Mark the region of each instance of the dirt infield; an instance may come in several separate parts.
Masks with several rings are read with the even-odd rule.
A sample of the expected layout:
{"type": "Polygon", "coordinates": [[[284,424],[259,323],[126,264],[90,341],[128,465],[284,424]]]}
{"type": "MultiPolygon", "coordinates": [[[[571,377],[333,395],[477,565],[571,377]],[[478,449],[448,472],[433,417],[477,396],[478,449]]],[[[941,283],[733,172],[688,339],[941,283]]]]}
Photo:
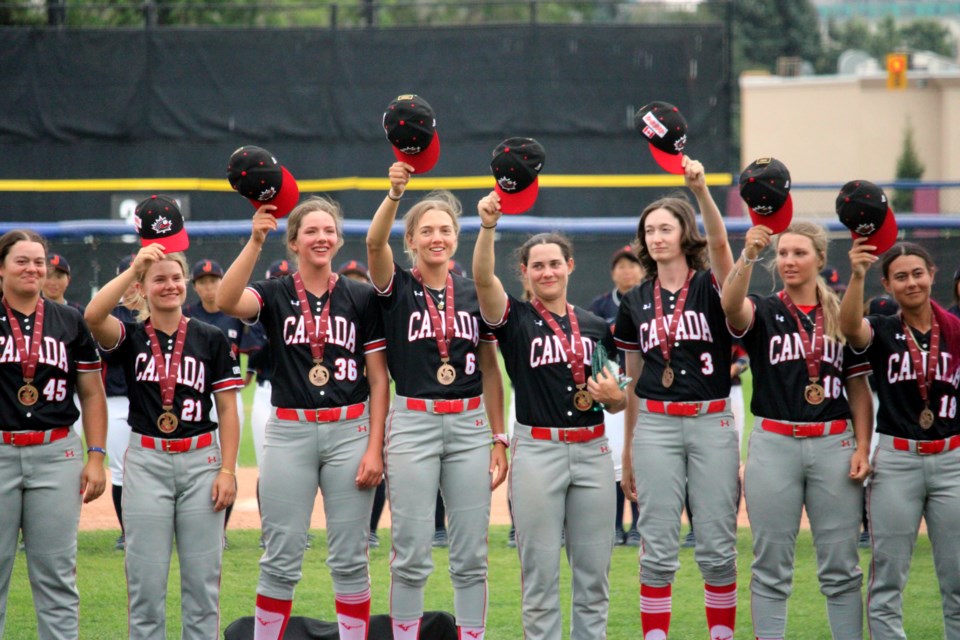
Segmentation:
{"type": "MultiPolygon", "coordinates": [[[[260,523],[255,492],[258,470],[253,467],[238,468],[239,494],[229,524],[230,529],[260,529],[260,523]]],[[[84,505],[81,513],[80,530],[119,529],[110,494],[110,484],[108,479],[108,487],[104,494],[92,503],[84,505]]],[[[500,525],[510,523],[507,501],[506,481],[494,493],[491,512],[491,524],[500,525]]],[[[325,528],[325,522],[321,498],[318,492],[311,520],[311,528],[325,528]]],[[[389,508],[385,508],[379,524],[381,528],[390,526],[389,508]]],[[[741,506],[739,524],[742,528],[748,526],[745,509],[741,506]]],[[[802,526],[807,526],[805,518],[802,526]]]]}

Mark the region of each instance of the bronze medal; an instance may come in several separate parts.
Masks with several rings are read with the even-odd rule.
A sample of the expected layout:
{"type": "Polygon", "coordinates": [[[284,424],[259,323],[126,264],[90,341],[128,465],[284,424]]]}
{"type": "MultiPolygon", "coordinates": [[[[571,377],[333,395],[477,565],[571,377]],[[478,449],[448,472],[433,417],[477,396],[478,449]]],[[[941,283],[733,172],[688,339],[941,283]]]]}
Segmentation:
{"type": "Polygon", "coordinates": [[[330,376],[329,370],[322,364],[316,363],[310,370],[308,376],[311,383],[316,386],[321,387],[328,383],[330,376]]]}
{"type": "Polygon", "coordinates": [[[593,397],[586,390],[580,389],[574,395],[573,401],[575,408],[581,411],[588,411],[593,407],[594,401],[593,397]]]}
{"type": "Polygon", "coordinates": [[[449,385],[455,381],[456,377],[456,371],[454,367],[448,363],[444,363],[437,369],[437,379],[440,384],[449,385]]]}
{"type": "Polygon", "coordinates": [[[807,403],[813,405],[819,405],[825,400],[825,391],[822,385],[816,382],[806,385],[804,392],[804,397],[807,403]]]}
{"type": "Polygon", "coordinates": [[[670,388],[675,380],[675,374],[672,368],[668,364],[663,372],[661,378],[661,382],[664,388],[670,388]]]}
{"type": "Polygon", "coordinates": [[[929,429],[933,426],[934,420],[934,414],[932,410],[926,406],[920,414],[919,419],[919,426],[925,430],[929,429]]]}
{"type": "Polygon", "coordinates": [[[173,432],[177,429],[179,422],[178,418],[174,414],[169,411],[166,411],[158,417],[157,424],[158,428],[161,432],[169,434],[173,432]]]}
{"type": "Polygon", "coordinates": [[[17,396],[20,403],[25,406],[32,406],[37,402],[39,395],[38,389],[33,385],[28,383],[20,387],[17,396]]]}

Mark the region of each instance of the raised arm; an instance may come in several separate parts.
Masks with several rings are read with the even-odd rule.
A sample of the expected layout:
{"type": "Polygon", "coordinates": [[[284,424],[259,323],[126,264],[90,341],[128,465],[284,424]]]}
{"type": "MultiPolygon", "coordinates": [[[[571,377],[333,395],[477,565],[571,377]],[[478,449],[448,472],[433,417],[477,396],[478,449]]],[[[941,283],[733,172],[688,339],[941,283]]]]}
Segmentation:
{"type": "Polygon", "coordinates": [[[477,238],[473,259],[473,275],[477,291],[481,314],[487,321],[496,322],[503,318],[506,307],[506,295],[501,281],[495,274],[495,254],[494,247],[496,227],[501,215],[499,196],[494,191],[479,201],[477,206],[481,221],[481,228],[477,238]]]}
{"type": "Polygon", "coordinates": [[[703,222],[706,234],[711,268],[718,282],[723,283],[731,270],[734,262],[725,226],[720,212],[712,196],[706,183],[705,170],[700,162],[684,156],[683,162],[686,184],[696,198],[703,222]]]}
{"type": "Polygon", "coordinates": [[[85,320],[93,336],[102,347],[109,349],[115,347],[121,336],[121,322],[110,314],[129,287],[137,280],[138,275],[146,272],[150,265],[162,259],[164,255],[162,245],[152,244],[140,249],[130,267],[118,275],[101,288],[87,306],[84,313],[85,320]]]}
{"type": "Polygon", "coordinates": [[[277,220],[270,212],[277,208],[272,205],[262,205],[254,215],[251,236],[239,255],[225,273],[217,293],[217,305],[226,314],[242,319],[255,318],[261,309],[255,295],[246,289],[269,232],[274,231],[278,228],[277,220]]]}
{"type": "Polygon", "coordinates": [[[879,258],[869,252],[876,248],[866,243],[868,238],[860,237],[855,240],[849,254],[851,266],[851,278],[847,289],[843,296],[840,307],[840,328],[852,348],[863,349],[869,344],[871,337],[871,329],[863,314],[864,298],[864,283],[867,270],[879,258]]]}
{"type": "Polygon", "coordinates": [[[730,326],[734,331],[741,332],[749,327],[753,319],[754,307],[746,298],[754,264],[760,260],[759,256],[762,252],[771,242],[771,229],[762,225],[750,228],[747,232],[745,246],[741,255],[723,283],[721,298],[721,304],[730,326]]]}
{"type": "Polygon", "coordinates": [[[389,192],[378,208],[368,229],[366,240],[369,275],[376,288],[382,291],[388,286],[393,275],[394,267],[393,251],[388,242],[399,204],[414,169],[410,164],[396,161],[390,168],[388,173],[391,185],[389,192]]]}

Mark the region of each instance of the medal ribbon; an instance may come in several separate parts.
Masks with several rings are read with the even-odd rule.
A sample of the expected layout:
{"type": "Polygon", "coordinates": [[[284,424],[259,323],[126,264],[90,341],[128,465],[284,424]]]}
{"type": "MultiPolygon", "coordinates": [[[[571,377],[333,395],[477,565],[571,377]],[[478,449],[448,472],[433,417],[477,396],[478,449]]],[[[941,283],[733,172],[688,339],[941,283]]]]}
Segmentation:
{"type": "Polygon", "coordinates": [[[454,333],[454,292],[452,275],[447,273],[444,303],[445,321],[445,332],[441,332],[441,319],[437,308],[432,296],[424,282],[420,271],[416,267],[412,269],[413,277],[421,284],[434,331],[434,335],[442,362],[446,363],[450,360],[449,349],[454,333]]]}
{"type": "Polygon", "coordinates": [[[584,356],[579,350],[582,343],[579,325],[573,306],[567,303],[567,313],[569,320],[573,344],[569,341],[552,314],[545,307],[538,298],[533,298],[531,302],[562,345],[571,368],[575,384],[578,388],[582,388],[586,383],[584,356]]]}
{"type": "Polygon", "coordinates": [[[332,299],[332,294],[338,279],[334,274],[330,274],[328,284],[328,297],[327,302],[322,309],[319,320],[319,334],[310,308],[302,278],[298,270],[293,275],[293,280],[300,305],[300,311],[304,321],[309,340],[312,357],[316,364],[321,364],[323,357],[329,323],[329,316],[332,299]]]}
{"type": "Polygon", "coordinates": [[[159,340],[150,320],[145,323],[145,330],[150,339],[150,346],[159,380],[161,391],[161,403],[165,412],[173,410],[176,381],[181,362],[185,340],[187,323],[186,317],[181,316],[175,339],[174,349],[168,367],[165,363],[165,359],[161,350],[159,340]]]}
{"type": "Polygon", "coordinates": [[[921,351],[912,331],[904,319],[903,327],[906,334],[909,353],[915,372],[921,398],[924,403],[925,407],[929,406],[929,391],[934,379],[940,352],[940,328],[935,314],[931,314],[931,339],[928,354],[926,372],[923,368],[921,351]]]}
{"type": "Polygon", "coordinates": [[[669,330],[664,328],[664,314],[659,276],[654,283],[655,323],[656,334],[660,345],[661,352],[667,368],[670,366],[670,358],[671,345],[674,340],[682,313],[684,309],[690,283],[695,272],[689,269],[686,279],[680,292],[671,318],[669,330]]]}
{"type": "Polygon", "coordinates": [[[824,345],[824,322],[822,306],[818,303],[815,314],[814,332],[812,338],[801,323],[798,309],[786,291],[781,291],[779,296],[796,323],[804,350],[805,360],[810,383],[817,383],[820,378],[820,366],[824,345]]]}
{"type": "Polygon", "coordinates": [[[40,297],[37,304],[34,321],[34,327],[32,333],[29,352],[26,345],[24,336],[16,316],[4,298],[3,302],[19,355],[23,379],[26,384],[32,384],[38,364],[44,319],[44,300],[40,297]]]}

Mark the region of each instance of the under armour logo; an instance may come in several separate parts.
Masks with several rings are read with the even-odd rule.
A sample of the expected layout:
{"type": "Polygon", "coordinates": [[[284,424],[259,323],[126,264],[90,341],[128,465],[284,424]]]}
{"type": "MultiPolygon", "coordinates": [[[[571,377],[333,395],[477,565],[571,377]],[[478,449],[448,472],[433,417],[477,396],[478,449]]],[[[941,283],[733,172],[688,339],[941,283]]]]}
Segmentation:
{"type": "Polygon", "coordinates": [[[906,340],[906,335],[901,333],[897,333],[895,336],[895,339],[900,340],[906,340]]]}
{"type": "Polygon", "coordinates": [[[358,428],[358,432],[366,432],[369,430],[368,429],[367,425],[359,425],[358,428]]]}
{"type": "Polygon", "coordinates": [[[600,447],[600,452],[605,454],[610,452],[609,448],[607,446],[603,445],[601,446],[600,447]]]}
{"type": "Polygon", "coordinates": [[[848,448],[852,446],[852,444],[850,440],[842,440],[840,444],[841,448],[848,448]]]}
{"type": "Polygon", "coordinates": [[[642,307],[643,310],[648,310],[653,307],[651,303],[645,303],[642,307]]]}
{"type": "Polygon", "coordinates": [[[478,419],[476,420],[475,421],[475,426],[481,426],[483,425],[483,421],[482,419],[478,419]]]}
{"type": "Polygon", "coordinates": [[[783,315],[777,314],[776,313],[775,317],[779,322],[783,322],[785,321],[785,317],[783,315]]]}
{"type": "Polygon", "coordinates": [[[208,456],[207,459],[208,464],[213,464],[217,462],[218,460],[216,456],[208,456]]]}
{"type": "Polygon", "coordinates": [[[299,307],[299,301],[297,300],[290,300],[291,305],[294,306],[299,307]]]}
{"type": "Polygon", "coordinates": [[[538,326],[543,326],[543,321],[541,320],[535,320],[535,324],[538,326]]]}
{"type": "Polygon", "coordinates": [[[731,426],[730,425],[730,421],[728,420],[724,419],[720,420],[720,427],[722,428],[731,426]]]}
{"type": "Polygon", "coordinates": [[[66,450],[65,453],[65,458],[74,458],[75,456],[75,451],[71,449],[72,450],[66,450]]]}
{"type": "Polygon", "coordinates": [[[402,631],[407,632],[418,624],[418,622],[402,623],[398,622],[397,625],[402,631]]]}
{"type": "Polygon", "coordinates": [[[415,289],[414,294],[416,296],[423,297],[423,295],[424,295],[422,291],[416,291],[415,289]]]}

